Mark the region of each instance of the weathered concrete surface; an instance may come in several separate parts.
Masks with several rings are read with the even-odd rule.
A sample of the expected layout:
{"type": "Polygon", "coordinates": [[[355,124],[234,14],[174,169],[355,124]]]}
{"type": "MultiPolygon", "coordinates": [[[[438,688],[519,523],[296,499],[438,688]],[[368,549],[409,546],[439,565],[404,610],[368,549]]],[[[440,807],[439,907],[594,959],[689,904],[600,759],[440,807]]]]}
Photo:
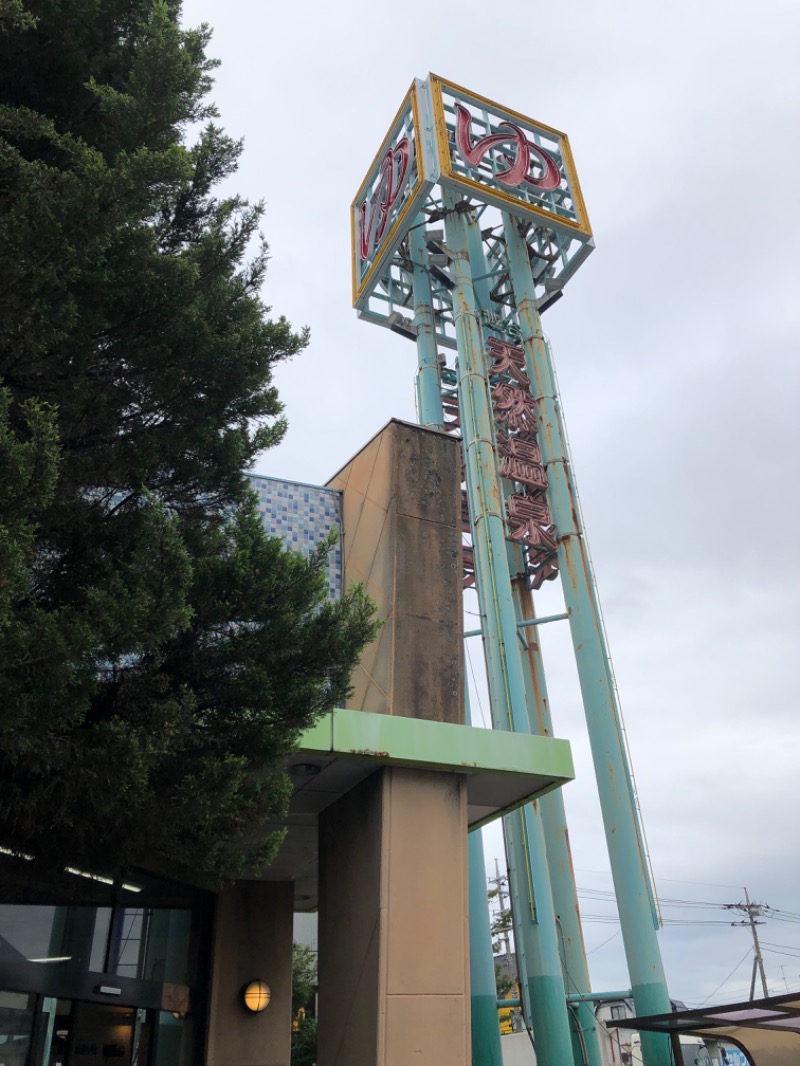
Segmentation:
{"type": "Polygon", "coordinates": [[[463,777],[395,767],[379,771],[323,813],[320,819],[320,985],[318,1062],[320,1066],[464,1066],[470,1062],[467,891],[466,797],[463,777]]]}
{"type": "Polygon", "coordinates": [[[210,1000],[206,1066],[290,1066],[293,885],[286,883],[242,881],[218,894],[214,938],[213,974],[210,1000]],[[272,990],[270,1003],[263,1012],[256,1014],[246,1011],[242,1004],[242,990],[251,980],[264,980],[272,990]]]}
{"type": "Polygon", "coordinates": [[[460,445],[447,435],[393,420],[327,484],[343,491],[343,547],[345,580],[363,582],[385,623],[376,640],[365,651],[353,678],[355,693],[347,705],[354,709],[463,723],[463,701],[461,577],[460,445]]]}

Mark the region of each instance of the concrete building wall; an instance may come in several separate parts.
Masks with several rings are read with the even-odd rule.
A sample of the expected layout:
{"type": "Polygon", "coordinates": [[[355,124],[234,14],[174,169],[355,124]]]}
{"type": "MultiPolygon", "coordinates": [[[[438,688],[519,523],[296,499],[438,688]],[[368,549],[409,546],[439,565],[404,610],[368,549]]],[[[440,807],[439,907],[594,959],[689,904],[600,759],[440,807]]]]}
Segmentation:
{"type": "Polygon", "coordinates": [[[329,487],[343,490],[343,542],[345,582],[363,582],[385,623],[374,642],[366,649],[353,678],[355,692],[347,706],[360,710],[463,723],[460,521],[460,443],[444,434],[393,420],[329,482],[329,487]]]}
{"type": "Polygon", "coordinates": [[[318,1043],[318,1063],[322,1066],[378,1063],[381,1017],[379,1006],[385,991],[381,986],[381,941],[386,932],[382,919],[381,867],[384,860],[383,774],[382,770],[348,793],[320,816],[319,833],[320,865],[318,1043]]]}
{"type": "Polygon", "coordinates": [[[289,1066],[291,1033],[292,934],[293,888],[292,884],[243,881],[218,893],[214,938],[212,987],[210,998],[206,1066],[289,1066]],[[253,980],[264,980],[271,989],[271,1001],[264,1011],[255,1015],[243,1008],[241,992],[253,980]]]}
{"type": "Polygon", "coordinates": [[[470,1055],[465,785],[462,776],[395,768],[379,771],[323,813],[320,819],[320,983],[318,1064],[324,1066],[467,1066],[470,1055]]]}
{"type": "MultiPolygon", "coordinates": [[[[468,1066],[470,1054],[466,779],[460,774],[385,766],[334,802],[319,815],[319,1066],[468,1066]]],[[[342,493],[344,582],[362,581],[386,623],[356,669],[351,709],[458,723],[463,722],[460,445],[447,435],[392,420],[328,485],[342,493]]],[[[219,894],[207,1066],[288,1066],[290,1055],[292,888],[289,884],[242,882],[219,894]],[[258,977],[272,986],[273,1000],[261,1016],[247,1016],[240,1003],[241,987],[258,977]]]]}

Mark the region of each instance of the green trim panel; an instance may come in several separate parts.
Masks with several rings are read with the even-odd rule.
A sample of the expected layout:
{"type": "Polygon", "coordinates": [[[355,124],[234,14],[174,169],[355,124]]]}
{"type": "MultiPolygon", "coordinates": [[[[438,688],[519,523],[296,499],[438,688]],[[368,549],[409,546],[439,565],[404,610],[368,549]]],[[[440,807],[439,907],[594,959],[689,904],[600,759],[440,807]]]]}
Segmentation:
{"type": "Polygon", "coordinates": [[[468,775],[471,783],[480,779],[490,786],[493,779],[500,788],[504,798],[498,797],[498,809],[470,824],[472,828],[572,780],[575,776],[570,746],[566,740],[459,725],[428,720],[336,708],[301,736],[298,754],[370,761],[379,765],[397,765],[468,775]],[[514,799],[509,801],[507,787],[513,783],[514,799]]]}

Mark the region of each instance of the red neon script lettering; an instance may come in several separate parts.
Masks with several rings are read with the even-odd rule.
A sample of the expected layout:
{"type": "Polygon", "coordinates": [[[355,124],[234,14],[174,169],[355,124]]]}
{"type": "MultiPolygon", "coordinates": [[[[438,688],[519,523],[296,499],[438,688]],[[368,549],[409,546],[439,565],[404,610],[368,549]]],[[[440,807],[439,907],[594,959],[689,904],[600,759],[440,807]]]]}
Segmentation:
{"type": "Polygon", "coordinates": [[[495,172],[496,179],[509,187],[516,187],[523,183],[542,191],[551,191],[559,187],[561,182],[560,168],[554,158],[542,148],[528,141],[524,131],[518,126],[506,120],[498,124],[498,129],[506,129],[508,133],[489,134],[472,143],[471,126],[471,116],[468,110],[456,102],[456,144],[463,157],[474,167],[479,166],[486,152],[505,142],[512,141],[516,150],[516,158],[512,159],[507,152],[501,152],[502,159],[508,164],[507,169],[495,172]],[[532,151],[540,160],[545,172],[538,179],[529,175],[532,151]]]}
{"type": "Polygon", "coordinates": [[[362,261],[367,260],[373,248],[380,244],[385,232],[391,210],[403,187],[409,165],[411,148],[409,138],[403,138],[395,146],[388,149],[381,163],[380,178],[374,195],[361,203],[359,211],[359,250],[362,261]],[[370,210],[370,199],[373,205],[370,210]]]}

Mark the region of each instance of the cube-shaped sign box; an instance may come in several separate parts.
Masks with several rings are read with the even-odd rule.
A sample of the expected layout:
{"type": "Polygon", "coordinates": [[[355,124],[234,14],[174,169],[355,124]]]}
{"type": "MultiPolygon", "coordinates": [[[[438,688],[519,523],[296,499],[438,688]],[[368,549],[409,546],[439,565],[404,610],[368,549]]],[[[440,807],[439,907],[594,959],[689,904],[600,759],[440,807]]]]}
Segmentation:
{"type": "MultiPolygon", "coordinates": [[[[441,190],[451,189],[470,202],[508,212],[529,224],[528,242],[536,266],[537,298],[545,302],[561,289],[595,246],[566,135],[432,74],[425,80],[414,80],[351,205],[353,301],[360,317],[414,338],[411,253],[403,243],[412,228],[440,222],[445,216],[441,190]]],[[[429,268],[437,342],[455,348],[451,285],[432,264],[429,268]]],[[[491,269],[502,275],[498,243],[486,250],[491,269]]]]}
{"type": "Polygon", "coordinates": [[[566,135],[432,74],[429,79],[438,153],[439,182],[464,193],[481,202],[486,202],[562,234],[590,240],[591,230],[566,135]]]}
{"type": "Polygon", "coordinates": [[[353,297],[355,306],[359,306],[375,279],[398,248],[433,183],[425,157],[431,153],[424,149],[421,119],[422,108],[427,111],[427,100],[420,97],[425,89],[424,83],[416,79],[406,96],[351,206],[351,228],[353,261],[353,297]]]}

